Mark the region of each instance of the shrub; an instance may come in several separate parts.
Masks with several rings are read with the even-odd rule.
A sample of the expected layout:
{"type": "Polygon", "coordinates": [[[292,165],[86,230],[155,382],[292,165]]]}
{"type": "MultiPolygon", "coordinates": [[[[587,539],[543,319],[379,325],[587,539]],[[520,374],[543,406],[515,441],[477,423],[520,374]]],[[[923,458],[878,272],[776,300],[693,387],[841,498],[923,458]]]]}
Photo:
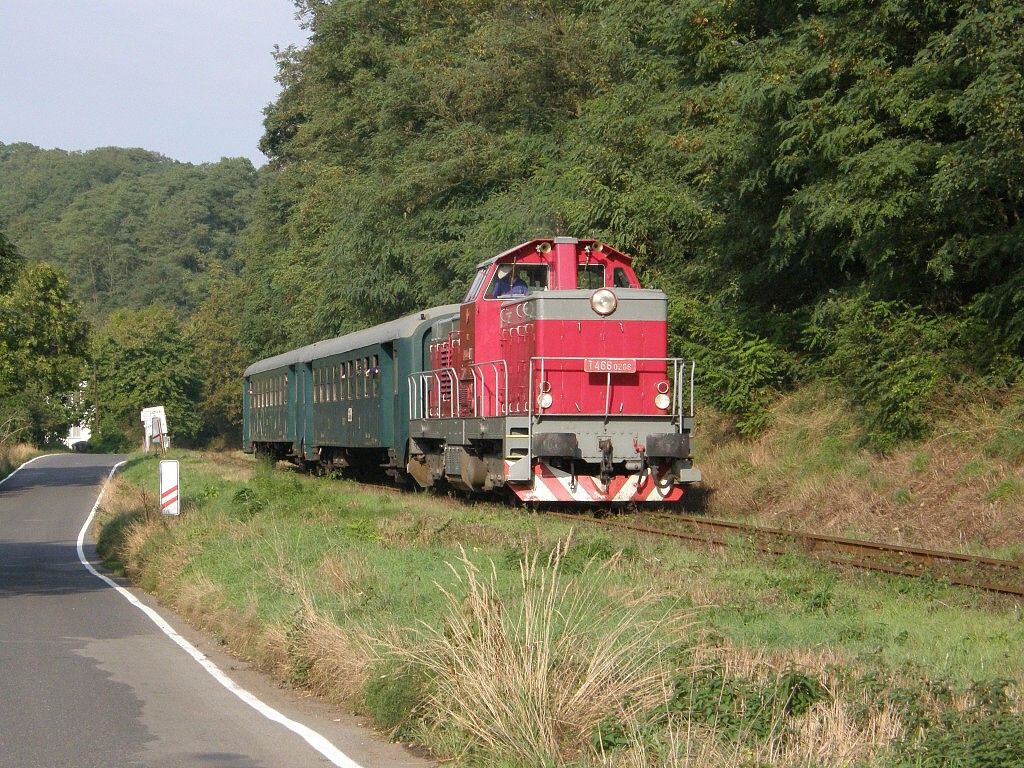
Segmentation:
{"type": "Polygon", "coordinates": [[[378,727],[384,730],[393,738],[404,738],[410,736],[412,722],[426,698],[424,677],[421,671],[414,665],[400,663],[392,659],[379,662],[369,675],[361,693],[361,709],[367,713],[378,727]]]}
{"type": "Polygon", "coordinates": [[[764,338],[748,333],[723,318],[712,302],[696,298],[682,298],[672,300],[669,320],[673,352],[696,362],[701,398],[718,408],[737,417],[736,427],[743,436],[753,436],[763,431],[769,424],[769,407],[776,392],[793,378],[793,362],[787,353],[764,338]]]}
{"type": "MultiPolygon", "coordinates": [[[[134,445],[120,424],[111,416],[104,414],[100,419],[96,431],[90,439],[89,444],[90,450],[99,453],[118,453],[130,450],[134,445]]],[[[141,428],[137,431],[141,432],[141,428]]]]}
{"type": "Polygon", "coordinates": [[[805,345],[817,358],[822,372],[842,385],[851,401],[860,408],[867,430],[867,440],[872,447],[884,453],[901,441],[923,438],[929,430],[928,409],[940,382],[950,372],[947,357],[951,337],[956,335],[956,322],[927,315],[922,310],[897,302],[875,301],[862,294],[851,298],[828,298],[817,306],[804,334],[805,345]]]}
{"type": "Polygon", "coordinates": [[[943,766],[969,766],[973,768],[1024,768],[1024,715],[1014,711],[1013,703],[1008,693],[1009,681],[996,679],[986,684],[976,684],[970,692],[973,705],[964,711],[946,711],[925,730],[922,738],[905,740],[901,745],[897,768],[939,768],[943,766]]]}
{"type": "Polygon", "coordinates": [[[817,679],[794,669],[788,669],[767,681],[757,681],[728,677],[720,667],[711,667],[677,679],[675,683],[675,691],[668,710],[681,713],[691,720],[713,726],[726,738],[767,741],[785,731],[790,719],[803,715],[816,703],[829,700],[830,693],[817,679]]]}

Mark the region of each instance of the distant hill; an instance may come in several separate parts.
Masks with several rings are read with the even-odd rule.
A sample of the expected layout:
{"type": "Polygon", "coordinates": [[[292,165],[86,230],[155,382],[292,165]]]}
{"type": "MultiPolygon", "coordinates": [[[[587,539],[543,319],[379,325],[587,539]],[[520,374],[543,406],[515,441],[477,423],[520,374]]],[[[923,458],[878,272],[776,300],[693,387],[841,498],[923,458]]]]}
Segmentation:
{"type": "Polygon", "coordinates": [[[235,273],[234,255],[237,238],[250,219],[258,173],[246,158],[226,158],[217,163],[195,165],[179,162],[142,149],[105,148],[82,152],[41,149],[30,144],[0,144],[0,227],[26,259],[46,261],[61,268],[69,277],[75,293],[93,317],[101,318],[118,308],[137,308],[160,302],[190,313],[207,293],[206,275],[214,265],[235,273]]]}

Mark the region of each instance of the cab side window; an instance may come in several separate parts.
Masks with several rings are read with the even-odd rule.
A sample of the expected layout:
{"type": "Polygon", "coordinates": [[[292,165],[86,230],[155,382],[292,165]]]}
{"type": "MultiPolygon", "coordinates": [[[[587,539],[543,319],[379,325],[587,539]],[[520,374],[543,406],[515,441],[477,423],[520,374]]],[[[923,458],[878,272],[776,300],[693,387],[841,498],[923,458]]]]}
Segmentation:
{"type": "Polygon", "coordinates": [[[479,293],[485,279],[487,270],[483,267],[478,269],[463,301],[463,303],[466,303],[474,301],[479,293]]]}
{"type": "Polygon", "coordinates": [[[632,287],[629,277],[625,269],[618,267],[613,271],[613,286],[621,288],[627,288],[632,287]]]}

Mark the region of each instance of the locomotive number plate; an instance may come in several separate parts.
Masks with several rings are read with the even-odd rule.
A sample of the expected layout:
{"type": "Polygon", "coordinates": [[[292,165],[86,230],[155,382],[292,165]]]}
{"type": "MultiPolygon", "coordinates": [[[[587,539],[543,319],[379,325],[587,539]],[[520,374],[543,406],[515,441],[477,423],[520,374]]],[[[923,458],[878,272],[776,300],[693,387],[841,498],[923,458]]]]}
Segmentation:
{"type": "Polygon", "coordinates": [[[636,359],[595,358],[584,358],[584,371],[590,373],[637,373],[636,359]]]}

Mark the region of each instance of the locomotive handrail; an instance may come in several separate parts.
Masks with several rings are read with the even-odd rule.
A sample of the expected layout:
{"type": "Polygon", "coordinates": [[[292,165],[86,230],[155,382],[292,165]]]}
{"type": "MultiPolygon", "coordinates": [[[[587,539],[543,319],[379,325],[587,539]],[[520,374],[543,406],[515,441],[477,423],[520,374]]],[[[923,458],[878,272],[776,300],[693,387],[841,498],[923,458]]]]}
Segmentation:
{"type": "MultiPolygon", "coordinates": [[[[462,416],[462,394],[460,390],[461,381],[455,369],[451,367],[415,372],[408,375],[408,400],[409,416],[411,420],[442,418],[457,418],[462,416]],[[445,392],[443,386],[450,382],[452,393],[449,399],[448,415],[444,413],[445,392]],[[431,399],[436,394],[437,414],[431,409],[431,399]]],[[[509,411],[507,403],[502,403],[502,396],[509,391],[508,368],[506,360],[494,360],[470,365],[471,381],[471,390],[466,402],[472,404],[471,412],[464,416],[476,418],[507,415],[509,411]],[[487,395],[487,387],[492,381],[494,390],[493,413],[487,395]]]]}
{"type": "MultiPolygon", "coordinates": [[[[535,418],[542,417],[547,409],[539,406],[535,400],[534,375],[538,371],[543,382],[551,362],[582,362],[590,358],[580,356],[538,356],[530,358],[527,397],[523,408],[518,397],[513,404],[510,397],[508,364],[504,359],[468,365],[470,380],[461,381],[455,368],[449,367],[417,372],[408,375],[409,387],[409,419],[474,418],[496,417],[518,412],[527,415],[531,424],[535,418]],[[464,415],[462,383],[470,388],[464,401],[472,407],[464,415]],[[494,396],[492,405],[487,390],[489,384],[493,384],[494,396]],[[436,396],[436,414],[431,406],[431,399],[436,396]],[[444,391],[444,385],[450,385],[451,393],[444,391]],[[445,409],[446,397],[449,405],[445,409]]],[[[694,415],[695,395],[695,363],[681,358],[638,357],[629,359],[641,363],[664,363],[671,366],[672,388],[672,402],[666,412],[672,419],[677,431],[682,431],[683,419],[694,415]],[[689,407],[685,405],[687,373],[689,380],[689,407]]],[[[611,417],[613,371],[606,374],[603,418],[607,424],[611,417]]]]}
{"type": "MultiPolygon", "coordinates": [[[[455,419],[456,407],[458,400],[458,380],[453,368],[444,368],[431,371],[438,384],[438,418],[442,418],[442,413],[444,398],[443,386],[440,374],[444,373],[448,377],[451,384],[451,394],[449,395],[450,411],[450,417],[455,419]]],[[[429,400],[428,402],[428,415],[429,413],[429,400]]]]}

